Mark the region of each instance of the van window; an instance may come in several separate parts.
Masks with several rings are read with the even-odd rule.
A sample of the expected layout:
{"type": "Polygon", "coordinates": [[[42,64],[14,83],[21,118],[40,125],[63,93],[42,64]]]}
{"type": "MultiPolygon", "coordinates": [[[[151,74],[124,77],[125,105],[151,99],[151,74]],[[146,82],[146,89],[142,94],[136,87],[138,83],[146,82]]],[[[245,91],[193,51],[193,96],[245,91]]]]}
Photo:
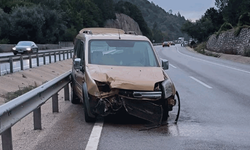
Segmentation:
{"type": "Polygon", "coordinates": [[[105,65],[126,66],[139,66],[154,67],[158,67],[159,65],[156,58],[155,54],[149,42],[147,41],[125,40],[91,40],[89,45],[89,63],[92,64],[105,65]]]}
{"type": "Polygon", "coordinates": [[[85,55],[84,52],[85,52],[84,49],[84,42],[78,39],[76,42],[74,49],[74,58],[81,58],[81,65],[83,63],[85,59],[84,56],[85,55]]]}

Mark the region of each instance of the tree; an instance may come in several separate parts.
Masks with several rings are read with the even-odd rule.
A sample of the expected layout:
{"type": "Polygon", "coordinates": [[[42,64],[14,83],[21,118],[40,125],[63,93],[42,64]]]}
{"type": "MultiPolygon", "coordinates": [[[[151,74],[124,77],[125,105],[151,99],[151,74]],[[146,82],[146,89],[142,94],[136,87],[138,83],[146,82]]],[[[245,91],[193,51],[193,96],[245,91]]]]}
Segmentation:
{"type": "Polygon", "coordinates": [[[17,6],[32,6],[36,5],[28,0],[27,1],[17,0],[0,0],[0,9],[1,7],[4,11],[5,12],[9,14],[10,12],[11,14],[12,9],[16,7],[17,6]]]}
{"type": "Polygon", "coordinates": [[[249,12],[250,5],[250,1],[248,0],[227,0],[226,5],[222,8],[224,9],[220,9],[223,15],[224,21],[227,22],[231,23],[233,26],[237,26],[238,20],[241,15],[246,12],[249,12]]]}
{"type": "Polygon", "coordinates": [[[66,24],[63,19],[63,17],[64,13],[60,11],[54,10],[56,9],[51,9],[46,6],[42,6],[42,11],[39,13],[43,14],[44,20],[42,27],[42,39],[39,39],[40,43],[56,43],[60,40],[61,36],[65,32],[66,28],[65,24],[66,24]]]}
{"type": "Polygon", "coordinates": [[[10,19],[11,25],[11,30],[10,34],[11,38],[11,42],[16,43],[21,40],[30,40],[38,42],[42,37],[41,38],[42,32],[42,25],[43,25],[45,20],[44,16],[39,12],[42,12],[42,9],[38,7],[34,7],[30,8],[25,6],[19,6],[21,7],[16,7],[13,11],[10,16],[11,20],[10,19]]]}
{"type": "Polygon", "coordinates": [[[6,13],[0,8],[0,23],[1,21],[0,26],[0,43],[8,43],[9,39],[8,40],[9,36],[10,28],[9,29],[10,25],[10,21],[9,18],[10,18],[8,14],[6,13]]]}
{"type": "Polygon", "coordinates": [[[204,15],[204,17],[208,19],[212,22],[214,30],[214,32],[217,31],[218,31],[218,30],[223,23],[224,23],[222,13],[217,10],[216,9],[212,7],[212,8],[207,9],[207,10],[204,15]]]}
{"type": "Polygon", "coordinates": [[[21,40],[31,40],[36,42],[37,43],[55,43],[59,41],[60,35],[64,33],[65,27],[64,23],[62,20],[62,14],[56,10],[52,10],[45,6],[42,6],[39,5],[30,7],[24,6],[22,6],[16,7],[10,15],[10,21],[11,25],[10,30],[10,40],[13,44],[21,40]]]}
{"type": "Polygon", "coordinates": [[[240,17],[238,22],[238,26],[241,26],[246,25],[250,26],[250,12],[245,12],[247,13],[243,13],[240,17]]]}
{"type": "Polygon", "coordinates": [[[197,30],[196,31],[195,23],[190,20],[187,21],[187,22],[183,24],[182,29],[181,27],[182,32],[185,32],[186,33],[193,38],[196,38],[196,34],[197,30]]]}
{"type": "Polygon", "coordinates": [[[164,38],[164,37],[163,33],[159,30],[158,25],[155,21],[152,31],[152,40],[154,40],[154,42],[159,43],[163,42],[164,38]]]}
{"type": "Polygon", "coordinates": [[[215,4],[217,7],[217,9],[218,7],[221,12],[227,5],[229,0],[215,0],[215,4]]]}
{"type": "Polygon", "coordinates": [[[116,19],[115,12],[114,4],[113,0],[94,0],[95,4],[98,6],[101,11],[103,21],[102,19],[103,23],[104,22],[108,19],[116,19]]]}

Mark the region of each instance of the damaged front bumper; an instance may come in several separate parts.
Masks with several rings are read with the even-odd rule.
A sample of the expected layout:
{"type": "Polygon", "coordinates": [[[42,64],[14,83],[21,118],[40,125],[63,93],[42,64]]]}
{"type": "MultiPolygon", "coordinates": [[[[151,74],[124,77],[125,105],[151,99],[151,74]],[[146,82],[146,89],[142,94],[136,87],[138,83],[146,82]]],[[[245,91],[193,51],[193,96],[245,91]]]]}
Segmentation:
{"type": "Polygon", "coordinates": [[[163,116],[163,109],[161,105],[158,105],[154,103],[147,101],[138,101],[126,99],[123,99],[123,105],[125,109],[129,114],[145,120],[158,124],[162,124],[161,123],[163,116]]]}
{"type": "MultiPolygon", "coordinates": [[[[163,93],[160,91],[154,91],[150,92],[140,91],[118,90],[109,92],[109,95],[105,94],[100,94],[104,96],[103,97],[97,100],[98,102],[94,109],[94,112],[102,116],[106,116],[110,114],[114,114],[119,111],[122,107],[125,108],[126,112],[129,114],[156,124],[161,124],[162,121],[164,116],[164,108],[166,103],[169,104],[167,103],[176,104],[172,102],[175,101],[172,95],[172,98],[167,98],[169,99],[162,98],[163,93]],[[110,93],[115,93],[111,97],[110,93]]],[[[167,111],[169,110],[168,108],[167,111]]]]}

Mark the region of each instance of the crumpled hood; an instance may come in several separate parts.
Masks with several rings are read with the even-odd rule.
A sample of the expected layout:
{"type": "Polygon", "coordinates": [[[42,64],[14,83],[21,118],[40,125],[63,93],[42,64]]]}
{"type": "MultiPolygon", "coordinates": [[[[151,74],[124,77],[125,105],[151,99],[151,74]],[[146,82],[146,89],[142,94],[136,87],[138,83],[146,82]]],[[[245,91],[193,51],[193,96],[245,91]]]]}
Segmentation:
{"type": "Polygon", "coordinates": [[[159,82],[164,80],[164,76],[161,67],[137,67],[117,66],[111,66],[99,65],[87,64],[86,68],[92,79],[101,82],[106,82],[110,83],[111,88],[125,89],[130,90],[138,90],[153,91],[155,83],[159,82]]]}

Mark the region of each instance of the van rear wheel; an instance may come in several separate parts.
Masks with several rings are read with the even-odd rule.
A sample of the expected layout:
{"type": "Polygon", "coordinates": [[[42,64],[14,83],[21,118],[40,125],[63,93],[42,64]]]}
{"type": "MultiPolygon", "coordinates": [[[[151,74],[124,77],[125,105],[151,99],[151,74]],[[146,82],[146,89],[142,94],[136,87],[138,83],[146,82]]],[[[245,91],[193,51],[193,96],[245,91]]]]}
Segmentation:
{"type": "Polygon", "coordinates": [[[77,96],[73,87],[71,87],[71,103],[74,104],[79,104],[80,102],[80,100],[77,96]]]}

